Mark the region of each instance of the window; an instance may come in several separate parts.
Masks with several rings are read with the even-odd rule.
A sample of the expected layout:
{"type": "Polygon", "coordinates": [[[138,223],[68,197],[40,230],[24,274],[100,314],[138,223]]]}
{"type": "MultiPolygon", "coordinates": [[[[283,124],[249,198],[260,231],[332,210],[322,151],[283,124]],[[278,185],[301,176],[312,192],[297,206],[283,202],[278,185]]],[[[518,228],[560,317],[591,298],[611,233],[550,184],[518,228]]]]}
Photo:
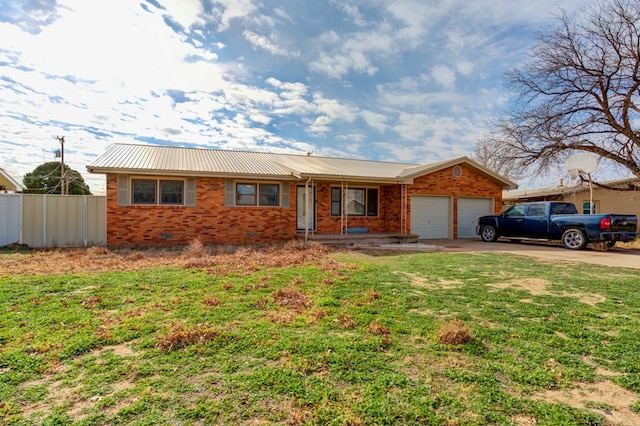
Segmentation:
{"type": "Polygon", "coordinates": [[[582,213],[585,214],[593,214],[597,213],[597,205],[596,201],[594,201],[590,209],[590,201],[586,201],[582,203],[582,213]]]}
{"type": "Polygon", "coordinates": [[[545,214],[546,209],[545,208],[545,204],[531,204],[528,209],[527,216],[544,216],[545,214]]]}
{"type": "Polygon", "coordinates": [[[279,184],[260,184],[259,187],[260,198],[259,203],[262,206],[279,206],[279,184]]]}
{"type": "Polygon", "coordinates": [[[178,181],[160,180],[160,204],[172,204],[179,205],[183,204],[183,196],[184,184],[182,181],[178,181]]]}
{"type": "Polygon", "coordinates": [[[236,183],[236,206],[279,206],[279,192],[280,186],[279,184],[249,183],[236,183]]]}
{"type": "Polygon", "coordinates": [[[517,205],[512,207],[505,211],[504,215],[507,217],[521,217],[525,215],[525,205],[517,205]]]}
{"type": "Polygon", "coordinates": [[[155,205],[183,205],[184,201],[184,181],[180,180],[135,179],[132,179],[132,204],[155,205]]]}
{"type": "Polygon", "coordinates": [[[577,210],[574,204],[572,203],[553,203],[552,206],[552,215],[569,214],[577,214],[577,210]]]}
{"type": "Polygon", "coordinates": [[[331,188],[331,215],[334,216],[340,216],[341,214],[341,188],[331,188]]]}
{"type": "Polygon", "coordinates": [[[256,206],[256,190],[257,184],[236,184],[236,205],[241,206],[256,206]]]}
{"type": "MultiPolygon", "coordinates": [[[[379,203],[378,196],[378,188],[351,188],[346,190],[344,199],[345,205],[345,214],[351,216],[377,216],[379,203]]],[[[340,216],[342,211],[342,188],[331,188],[331,216],[340,216]]]]}

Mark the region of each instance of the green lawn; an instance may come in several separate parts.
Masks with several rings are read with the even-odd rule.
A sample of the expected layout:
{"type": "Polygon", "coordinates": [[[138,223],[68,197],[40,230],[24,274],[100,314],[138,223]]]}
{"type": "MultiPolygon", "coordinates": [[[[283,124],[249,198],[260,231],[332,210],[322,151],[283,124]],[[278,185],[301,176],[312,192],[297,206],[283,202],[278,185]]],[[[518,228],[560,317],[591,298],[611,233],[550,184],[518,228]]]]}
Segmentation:
{"type": "Polygon", "coordinates": [[[50,276],[0,275],[0,420],[9,425],[234,424],[402,425],[407,424],[460,425],[593,425],[638,424],[640,413],[640,272],[581,264],[553,264],[505,254],[420,253],[371,256],[357,251],[319,256],[314,262],[283,266],[239,265],[192,261],[185,267],[50,276]],[[461,345],[443,342],[444,327],[472,338],[461,345]]]}

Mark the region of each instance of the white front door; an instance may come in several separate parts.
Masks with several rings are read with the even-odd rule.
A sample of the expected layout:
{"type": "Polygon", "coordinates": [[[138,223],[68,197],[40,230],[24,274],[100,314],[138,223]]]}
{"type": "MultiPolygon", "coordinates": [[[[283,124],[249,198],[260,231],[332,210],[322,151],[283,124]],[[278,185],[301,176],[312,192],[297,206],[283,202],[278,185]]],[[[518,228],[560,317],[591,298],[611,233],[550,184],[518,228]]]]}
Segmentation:
{"type": "Polygon", "coordinates": [[[309,186],[308,187],[302,186],[297,186],[297,230],[316,230],[316,207],[315,187],[309,186]],[[309,202],[307,204],[307,193],[309,202]],[[307,210],[309,213],[307,216],[307,210]]]}

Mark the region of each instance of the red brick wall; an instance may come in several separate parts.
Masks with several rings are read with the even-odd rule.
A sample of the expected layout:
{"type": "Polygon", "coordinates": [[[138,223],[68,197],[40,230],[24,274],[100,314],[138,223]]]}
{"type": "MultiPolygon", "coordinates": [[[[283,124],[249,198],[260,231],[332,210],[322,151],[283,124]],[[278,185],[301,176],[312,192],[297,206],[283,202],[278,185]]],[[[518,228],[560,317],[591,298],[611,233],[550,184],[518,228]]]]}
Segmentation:
{"type": "Polygon", "coordinates": [[[196,179],[196,207],[174,206],[117,206],[117,175],[109,174],[107,178],[107,244],[112,245],[185,245],[198,237],[204,244],[230,244],[261,243],[294,238],[296,230],[295,184],[291,184],[291,208],[271,207],[224,207],[224,179],[200,177],[196,179]]]}
{"type": "MultiPolygon", "coordinates": [[[[494,199],[494,212],[499,213],[502,209],[502,186],[499,184],[468,168],[461,166],[462,170],[462,175],[456,178],[453,174],[453,166],[415,179],[413,184],[408,186],[408,195],[444,195],[453,197],[453,237],[457,239],[457,219],[458,197],[485,197],[494,199]]],[[[408,229],[410,229],[410,206],[407,213],[408,229]]]]}

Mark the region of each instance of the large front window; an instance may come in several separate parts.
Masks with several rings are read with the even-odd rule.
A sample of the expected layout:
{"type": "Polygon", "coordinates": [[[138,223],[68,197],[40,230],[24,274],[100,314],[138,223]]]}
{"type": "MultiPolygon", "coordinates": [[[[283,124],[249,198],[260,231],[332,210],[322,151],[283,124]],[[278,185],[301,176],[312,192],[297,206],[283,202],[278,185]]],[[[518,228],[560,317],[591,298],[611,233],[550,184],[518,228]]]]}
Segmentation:
{"type": "Polygon", "coordinates": [[[349,188],[344,191],[345,196],[342,197],[343,192],[341,188],[331,188],[331,216],[340,216],[344,206],[344,213],[349,216],[378,216],[378,188],[349,188]]]}
{"type": "Polygon", "coordinates": [[[180,180],[144,179],[132,179],[132,204],[157,205],[183,205],[184,201],[184,181],[180,180]]]}

